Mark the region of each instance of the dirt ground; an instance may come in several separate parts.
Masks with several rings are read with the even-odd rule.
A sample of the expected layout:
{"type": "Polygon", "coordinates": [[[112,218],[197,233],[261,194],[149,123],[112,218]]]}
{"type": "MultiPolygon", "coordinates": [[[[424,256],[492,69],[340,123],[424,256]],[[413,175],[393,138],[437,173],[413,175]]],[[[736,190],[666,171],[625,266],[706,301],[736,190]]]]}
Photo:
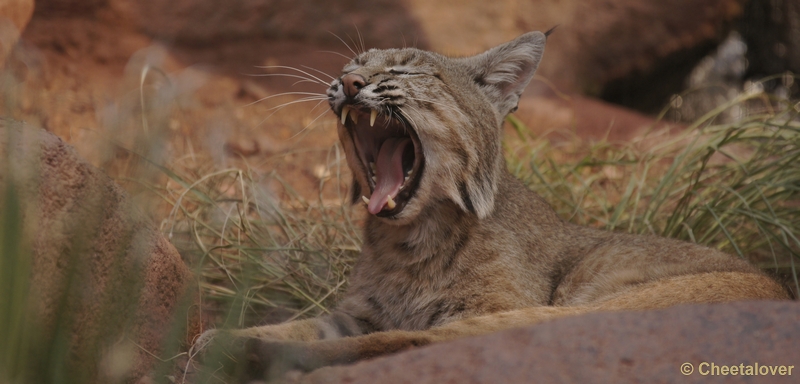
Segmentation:
{"type": "Polygon", "coordinates": [[[110,13],[97,18],[34,17],[22,36],[23,46],[16,52],[15,73],[18,83],[6,89],[6,113],[56,134],[77,148],[81,155],[119,179],[127,176],[125,148],[134,149],[136,139],[153,134],[162,124],[167,145],[160,153],[162,163],[169,165],[186,156],[205,155],[219,166],[236,159],[258,166],[280,153],[283,161],[272,162],[289,175],[292,183],[315,185],[313,171],[335,142],[334,119],[325,112],[324,104],[313,110],[314,103],[291,105],[272,115],[275,106],[295,100],[293,96],[277,97],[261,103],[257,100],[285,92],[325,92],[323,85],[291,87],[296,80],[249,76],[244,73],[265,74],[255,65],[286,65],[298,67],[303,63],[322,63],[324,72],[331,73],[345,59],[321,60],[306,47],[286,47],[268,58],[228,56],[226,50],[171,51],[128,26],[120,26],[110,13]],[[144,113],[157,121],[142,122],[140,111],[142,98],[159,113],[144,113]],[[299,155],[290,152],[301,147],[305,154],[299,155]]]}

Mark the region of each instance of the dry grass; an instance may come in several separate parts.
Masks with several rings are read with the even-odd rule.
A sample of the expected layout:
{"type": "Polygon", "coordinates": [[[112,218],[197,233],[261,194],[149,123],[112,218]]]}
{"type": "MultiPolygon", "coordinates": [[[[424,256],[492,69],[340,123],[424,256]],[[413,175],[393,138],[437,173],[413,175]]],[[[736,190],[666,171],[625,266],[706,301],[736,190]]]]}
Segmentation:
{"type": "MultiPolygon", "coordinates": [[[[797,288],[797,264],[800,253],[800,129],[795,106],[784,102],[775,110],[753,114],[735,123],[714,125],[714,117],[722,111],[747,101],[739,98],[704,117],[683,133],[666,135],[655,132],[636,142],[617,146],[606,142],[587,144],[578,140],[558,146],[530,137],[528,130],[513,119],[520,137],[507,139],[508,167],[538,193],[552,203],[561,216],[576,223],[620,231],[656,234],[709,245],[750,259],[762,267],[790,277],[797,288]]],[[[331,182],[338,191],[339,200],[305,201],[276,174],[258,175],[250,169],[228,169],[193,175],[191,169],[173,170],[172,183],[160,193],[176,208],[163,226],[183,253],[192,257],[202,278],[202,295],[207,309],[219,315],[215,320],[222,326],[243,326],[265,321],[286,320],[328,312],[338,294],[345,288],[347,274],[359,250],[358,207],[351,209],[345,201],[347,173],[339,152],[332,150],[330,166],[331,182]],[[278,186],[279,193],[268,192],[264,185],[278,186]]]]}
{"type": "Polygon", "coordinates": [[[764,99],[764,95],[751,95],[732,100],[696,122],[685,131],[675,134],[652,133],[635,142],[620,146],[602,142],[589,145],[567,145],[554,148],[551,144],[527,139],[522,129],[518,129],[523,144],[514,148],[509,164],[512,170],[534,190],[550,201],[562,216],[576,223],[631,233],[649,233],[708,245],[750,259],[762,267],[791,277],[793,287],[798,290],[797,263],[800,249],[800,123],[797,119],[800,105],[773,99],[764,99]],[[734,123],[715,124],[716,115],[749,102],[752,111],[754,98],[762,101],[762,112],[754,113],[734,123]]]}
{"type": "Polygon", "coordinates": [[[360,250],[360,234],[349,206],[345,201],[346,189],[340,181],[346,178],[343,171],[344,161],[334,148],[330,167],[326,170],[331,176],[320,181],[320,190],[330,189],[323,184],[330,183],[341,193],[334,199],[320,197],[315,201],[307,201],[275,172],[261,176],[249,168],[232,168],[199,174],[191,167],[170,170],[170,182],[158,192],[174,207],[163,223],[163,229],[185,257],[193,261],[200,276],[204,309],[215,316],[220,325],[238,327],[265,321],[287,320],[327,313],[344,286],[349,269],[360,250]]]}

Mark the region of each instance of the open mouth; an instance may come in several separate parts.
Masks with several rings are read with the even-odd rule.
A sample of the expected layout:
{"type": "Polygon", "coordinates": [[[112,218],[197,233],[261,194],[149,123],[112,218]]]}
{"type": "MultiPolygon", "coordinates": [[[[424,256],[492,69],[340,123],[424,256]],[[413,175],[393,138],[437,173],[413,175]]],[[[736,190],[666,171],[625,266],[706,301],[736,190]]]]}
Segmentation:
{"type": "Polygon", "coordinates": [[[367,177],[370,191],[369,196],[362,196],[369,212],[380,217],[388,217],[396,215],[401,212],[407,203],[414,195],[418,186],[424,164],[421,145],[418,136],[408,123],[396,117],[392,117],[393,113],[386,115],[372,109],[363,109],[350,105],[342,106],[340,117],[341,121],[351,134],[363,171],[367,177]]]}

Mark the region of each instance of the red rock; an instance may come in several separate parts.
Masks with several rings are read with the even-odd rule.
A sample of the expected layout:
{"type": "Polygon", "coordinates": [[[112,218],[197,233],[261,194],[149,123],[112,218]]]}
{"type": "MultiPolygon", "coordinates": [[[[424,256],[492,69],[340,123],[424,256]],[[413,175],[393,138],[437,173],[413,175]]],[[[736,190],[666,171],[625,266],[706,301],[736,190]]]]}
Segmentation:
{"type": "Polygon", "coordinates": [[[658,383],[758,382],[795,383],[800,375],[797,346],[800,341],[800,303],[787,302],[745,302],[709,305],[688,305],[647,312],[598,313],[558,320],[529,327],[435,345],[349,366],[323,368],[292,380],[301,383],[391,383],[395,384],[464,383],[658,383]],[[710,372],[711,366],[699,366],[703,363],[732,366],[762,365],[793,367],[792,376],[701,375],[710,372]],[[683,363],[692,364],[692,373],[686,376],[680,372],[683,363]]]}

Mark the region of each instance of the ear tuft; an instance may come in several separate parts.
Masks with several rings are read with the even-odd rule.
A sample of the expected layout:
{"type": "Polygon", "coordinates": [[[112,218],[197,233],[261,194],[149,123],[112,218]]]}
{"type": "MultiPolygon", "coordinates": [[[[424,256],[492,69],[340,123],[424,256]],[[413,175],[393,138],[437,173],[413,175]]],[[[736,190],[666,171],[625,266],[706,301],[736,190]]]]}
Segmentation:
{"type": "Polygon", "coordinates": [[[500,114],[504,116],[517,106],[521,94],[532,78],[538,66],[543,54],[546,38],[546,34],[539,32],[531,32],[522,35],[512,41],[498,46],[478,55],[464,59],[475,82],[482,88],[500,114]]]}

